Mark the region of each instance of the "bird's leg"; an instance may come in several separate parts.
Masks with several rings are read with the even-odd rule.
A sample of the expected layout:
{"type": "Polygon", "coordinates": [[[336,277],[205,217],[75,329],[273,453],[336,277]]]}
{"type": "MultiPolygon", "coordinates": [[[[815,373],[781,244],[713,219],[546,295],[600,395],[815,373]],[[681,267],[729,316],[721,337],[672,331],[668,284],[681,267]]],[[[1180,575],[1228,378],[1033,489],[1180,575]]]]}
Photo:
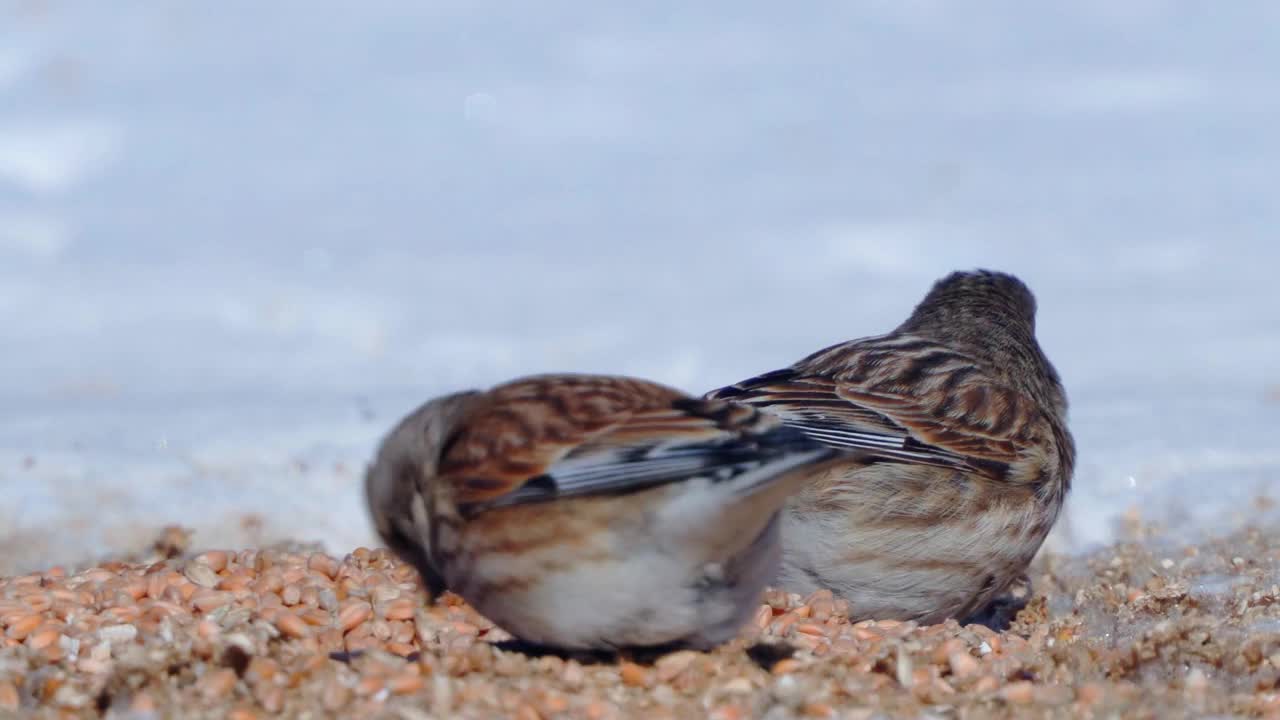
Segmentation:
{"type": "Polygon", "coordinates": [[[992,598],[987,605],[961,620],[961,625],[976,624],[983,625],[998,633],[1006,630],[1022,609],[1026,606],[1033,594],[1032,582],[1028,574],[1024,572],[1013,580],[1003,591],[992,598]]]}

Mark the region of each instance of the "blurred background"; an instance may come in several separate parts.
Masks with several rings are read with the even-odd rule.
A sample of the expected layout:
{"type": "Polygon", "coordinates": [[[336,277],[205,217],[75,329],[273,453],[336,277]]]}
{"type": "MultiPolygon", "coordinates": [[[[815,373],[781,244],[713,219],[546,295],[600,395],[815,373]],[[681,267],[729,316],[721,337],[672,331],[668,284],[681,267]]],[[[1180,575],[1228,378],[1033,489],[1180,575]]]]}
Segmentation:
{"type": "Polygon", "coordinates": [[[1112,538],[1117,518],[1135,509],[1201,530],[1244,521],[1280,482],[1280,92],[1280,6],[1264,0],[1223,4],[1096,0],[1061,5],[890,0],[812,3],[799,10],[763,2],[599,8],[558,1],[525,7],[493,3],[76,3],[53,0],[0,0],[0,548],[0,570],[87,559],[136,546],[169,521],[195,527],[197,545],[244,545],[283,537],[322,541],[337,553],[371,541],[359,478],[380,434],[429,396],[543,370],[633,373],[699,392],[789,363],[832,342],[886,331],[903,319],[934,279],[956,268],[990,267],[1020,274],[1040,297],[1039,338],[1067,382],[1081,454],[1074,495],[1053,546],[1073,550],[1112,538]]]}

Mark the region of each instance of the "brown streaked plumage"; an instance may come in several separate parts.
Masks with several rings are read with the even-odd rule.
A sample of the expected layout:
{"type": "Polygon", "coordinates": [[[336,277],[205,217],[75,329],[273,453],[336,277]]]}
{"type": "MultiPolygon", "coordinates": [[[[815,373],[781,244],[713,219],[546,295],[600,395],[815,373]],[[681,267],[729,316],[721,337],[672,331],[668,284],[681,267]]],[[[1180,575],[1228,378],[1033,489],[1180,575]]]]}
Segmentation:
{"type": "Polygon", "coordinates": [[[576,650],[675,645],[708,648],[731,638],[755,609],[765,584],[775,577],[779,555],[777,516],[785,500],[806,478],[787,471],[831,452],[770,415],[740,404],[691,398],[670,388],[637,379],[587,375],[548,375],[520,379],[483,392],[462,392],[428,402],[396,426],[383,442],[366,478],[366,492],[375,527],[391,548],[416,566],[432,594],[451,589],[515,637],[537,645],[576,650]]]}
{"type": "Polygon", "coordinates": [[[784,559],[779,585],[802,594],[825,586],[848,600],[856,617],[936,622],[950,617],[981,620],[980,613],[1024,573],[1058,516],[1072,477],[1075,450],[1066,422],[1067,400],[1057,373],[1040,348],[1034,335],[1036,304],[1030,289],[1012,275],[990,271],[956,272],[939,281],[903,324],[889,334],[846,342],[812,354],[787,369],[768,373],[707,394],[765,409],[816,440],[852,454],[811,464],[809,485],[789,501],[783,522],[784,559]]]}

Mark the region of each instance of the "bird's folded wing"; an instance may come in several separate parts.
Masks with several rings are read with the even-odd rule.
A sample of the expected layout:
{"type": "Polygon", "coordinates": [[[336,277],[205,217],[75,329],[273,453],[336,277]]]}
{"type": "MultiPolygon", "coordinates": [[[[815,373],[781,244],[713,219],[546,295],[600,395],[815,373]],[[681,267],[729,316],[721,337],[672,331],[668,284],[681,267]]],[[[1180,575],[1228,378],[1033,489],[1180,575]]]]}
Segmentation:
{"type": "Polygon", "coordinates": [[[949,399],[945,393],[923,398],[896,391],[870,389],[837,377],[807,374],[793,368],[765,374],[710,393],[708,397],[754,405],[780,416],[784,423],[831,447],[858,450],[882,458],[972,470],[999,478],[1018,457],[1011,426],[1001,427],[990,418],[1000,418],[1006,406],[1022,411],[1015,393],[998,388],[966,389],[961,385],[949,399]]]}
{"type": "Polygon", "coordinates": [[[493,507],[579,496],[626,492],[696,477],[725,478],[734,476],[801,446],[814,447],[805,436],[750,408],[723,402],[690,399],[675,391],[654,392],[648,383],[619,391],[618,379],[592,378],[596,386],[575,385],[570,391],[554,383],[527,392],[507,393],[469,417],[465,427],[444,451],[440,477],[454,484],[461,505],[493,507]]]}

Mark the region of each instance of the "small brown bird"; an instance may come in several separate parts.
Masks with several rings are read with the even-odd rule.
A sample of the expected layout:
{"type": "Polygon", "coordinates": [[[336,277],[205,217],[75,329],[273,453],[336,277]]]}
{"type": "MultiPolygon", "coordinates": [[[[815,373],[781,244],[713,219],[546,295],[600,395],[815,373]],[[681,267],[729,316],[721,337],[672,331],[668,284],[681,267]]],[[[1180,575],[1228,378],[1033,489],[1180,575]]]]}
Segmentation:
{"type": "Polygon", "coordinates": [[[564,650],[601,650],[669,646],[707,649],[732,638],[757,608],[764,586],[776,576],[780,553],[777,522],[785,499],[808,479],[790,470],[831,452],[767,413],[726,401],[701,400],[648,381],[610,376],[548,375],[520,379],[483,392],[462,392],[432,400],[407,417],[386,436],[366,477],[367,499],[376,528],[389,547],[417,568],[432,596],[448,588],[526,644],[564,650]]]}
{"type": "Polygon", "coordinates": [[[1056,520],[1071,482],[1076,450],[1066,424],[1067,400],[1057,372],[1038,346],[1034,331],[1036,304],[1031,291],[1017,278],[996,271],[956,272],[938,281],[905,323],[888,334],[851,341],[819,351],[791,366],[709,393],[707,397],[745,403],[769,411],[816,440],[854,453],[810,465],[808,486],[789,501],[783,520],[783,566],[778,585],[803,594],[824,587],[849,600],[852,617],[937,622],[950,618],[982,622],[993,600],[1021,577],[1056,520]]]}

